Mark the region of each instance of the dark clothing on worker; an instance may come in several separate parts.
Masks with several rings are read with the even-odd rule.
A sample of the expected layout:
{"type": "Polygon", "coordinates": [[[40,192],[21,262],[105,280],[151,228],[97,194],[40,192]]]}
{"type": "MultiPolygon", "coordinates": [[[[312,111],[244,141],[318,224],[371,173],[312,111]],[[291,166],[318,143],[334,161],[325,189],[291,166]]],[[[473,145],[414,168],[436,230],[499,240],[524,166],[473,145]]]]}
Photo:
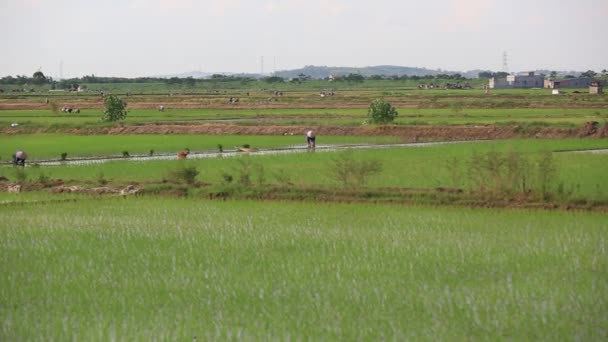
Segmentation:
{"type": "Polygon", "coordinates": [[[27,154],[23,151],[20,150],[15,153],[13,162],[14,162],[15,165],[19,165],[24,166],[27,158],[27,154]]]}
{"type": "Polygon", "coordinates": [[[312,130],[310,130],[306,132],[307,146],[310,148],[314,148],[316,144],[315,139],[316,141],[316,132],[312,130]]]}

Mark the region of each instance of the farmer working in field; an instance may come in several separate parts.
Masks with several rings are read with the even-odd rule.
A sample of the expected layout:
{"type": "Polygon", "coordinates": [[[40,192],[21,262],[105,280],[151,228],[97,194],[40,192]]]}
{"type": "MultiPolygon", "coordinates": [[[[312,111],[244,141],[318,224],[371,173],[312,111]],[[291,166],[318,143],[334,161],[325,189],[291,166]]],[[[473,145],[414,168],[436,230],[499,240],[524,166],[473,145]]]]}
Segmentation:
{"type": "Polygon", "coordinates": [[[25,164],[25,160],[27,159],[27,155],[24,151],[20,150],[18,150],[15,154],[14,156],[14,160],[13,161],[14,165],[19,165],[24,166],[25,164]]]}
{"type": "Polygon", "coordinates": [[[308,130],[306,133],[306,135],[307,145],[309,149],[314,149],[316,146],[316,141],[315,143],[316,137],[316,132],[313,130],[308,130]]]}

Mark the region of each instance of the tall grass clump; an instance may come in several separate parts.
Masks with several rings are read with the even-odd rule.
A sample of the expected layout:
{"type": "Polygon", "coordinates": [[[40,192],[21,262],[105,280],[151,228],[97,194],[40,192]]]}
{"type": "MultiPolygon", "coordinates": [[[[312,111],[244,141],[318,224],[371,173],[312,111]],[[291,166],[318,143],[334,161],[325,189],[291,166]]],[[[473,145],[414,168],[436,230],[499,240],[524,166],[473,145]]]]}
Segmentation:
{"type": "Polygon", "coordinates": [[[356,160],[351,149],[338,154],[333,160],[329,170],[331,179],[340,184],[343,188],[364,187],[371,176],[378,174],[382,171],[382,163],[378,160],[373,159],[361,160],[356,160]]]}
{"type": "MultiPolygon", "coordinates": [[[[558,174],[558,169],[551,152],[547,151],[531,156],[515,151],[503,152],[489,151],[484,154],[473,152],[468,163],[468,176],[471,189],[489,197],[511,196],[517,194],[534,194],[546,201],[557,188],[556,182],[558,174]]],[[[456,174],[452,165],[448,170],[451,174],[456,174]]]]}
{"type": "Polygon", "coordinates": [[[249,187],[255,184],[262,185],[266,183],[266,173],[264,165],[259,162],[255,162],[248,156],[244,156],[237,160],[237,165],[232,168],[231,172],[222,172],[223,185],[233,184],[231,185],[242,188],[249,187]]]}
{"type": "Polygon", "coordinates": [[[26,183],[28,179],[28,176],[26,172],[23,168],[20,167],[15,169],[15,179],[17,184],[21,184],[22,185],[26,183]]]}
{"type": "Polygon", "coordinates": [[[196,182],[196,178],[200,173],[195,165],[187,165],[181,164],[176,168],[170,171],[168,175],[169,179],[180,182],[184,182],[191,185],[196,182]]]}

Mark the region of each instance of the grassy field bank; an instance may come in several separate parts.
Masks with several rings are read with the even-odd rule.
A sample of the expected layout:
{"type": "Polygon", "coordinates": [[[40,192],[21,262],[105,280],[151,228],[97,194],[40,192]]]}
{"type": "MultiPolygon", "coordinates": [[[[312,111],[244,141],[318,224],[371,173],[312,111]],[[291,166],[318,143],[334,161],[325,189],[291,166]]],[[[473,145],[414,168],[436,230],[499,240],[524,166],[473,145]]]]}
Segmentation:
{"type": "Polygon", "coordinates": [[[608,310],[608,273],[605,214],[383,206],[200,201],[144,198],[122,198],[46,204],[1,205],[0,212],[11,220],[0,220],[0,335],[2,340],[52,339],[57,340],[125,340],[255,339],[308,339],[375,340],[379,339],[452,340],[468,339],[561,340],[601,340],[607,338],[608,310]]]}
{"type": "MultiPolygon", "coordinates": [[[[94,182],[100,178],[123,182],[159,182],[164,179],[171,179],[170,172],[183,165],[197,168],[200,173],[196,180],[214,184],[223,183],[224,175],[229,174],[238,179],[243,160],[248,160],[252,163],[251,177],[252,183],[275,184],[292,183],[296,186],[340,186],[329,170],[340,153],[318,151],[314,153],[306,153],[266,156],[246,155],[236,158],[215,158],[137,162],[125,161],[114,161],[101,164],[76,166],[72,165],[41,167],[27,167],[24,172],[30,181],[35,181],[42,176],[57,179],[94,182]]],[[[474,181],[469,174],[472,155],[491,152],[506,153],[513,151],[535,159],[544,151],[563,151],[608,148],[608,139],[588,139],[544,140],[536,139],[476,142],[420,147],[411,147],[352,151],[355,160],[378,160],[382,165],[382,173],[370,178],[367,186],[372,188],[391,187],[403,187],[426,188],[449,187],[469,189],[474,181]]],[[[557,171],[555,180],[551,184],[551,190],[556,191],[559,186],[573,198],[608,201],[608,184],[603,181],[608,159],[608,154],[589,154],[560,152],[551,154],[557,171]]],[[[0,167],[0,174],[12,180],[16,179],[15,169],[10,166],[0,167]]]]}
{"type": "MultiPolygon", "coordinates": [[[[367,118],[367,108],[328,108],[320,109],[300,108],[242,108],[202,108],[198,109],[168,109],[164,113],[154,110],[138,109],[130,110],[124,123],[128,124],[179,123],[211,122],[232,119],[239,119],[231,122],[238,124],[265,123],[280,124],[359,125],[367,118]]],[[[519,124],[564,127],[578,126],[587,121],[604,122],[608,117],[608,110],[601,108],[471,108],[460,105],[450,105],[445,108],[398,108],[399,116],[394,123],[401,125],[444,125],[485,124],[512,125],[519,124]]],[[[52,128],[94,126],[108,126],[100,120],[102,109],[89,109],[77,114],[54,113],[49,110],[8,110],[0,111],[0,126],[7,126],[15,122],[26,127],[48,127],[52,128]]]]}

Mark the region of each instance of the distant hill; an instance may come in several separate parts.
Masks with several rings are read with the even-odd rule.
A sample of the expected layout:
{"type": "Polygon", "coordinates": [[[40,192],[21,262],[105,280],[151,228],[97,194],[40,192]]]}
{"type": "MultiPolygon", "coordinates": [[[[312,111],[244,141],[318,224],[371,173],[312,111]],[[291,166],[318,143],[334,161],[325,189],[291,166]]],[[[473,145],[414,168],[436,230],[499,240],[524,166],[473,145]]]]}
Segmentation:
{"type": "Polygon", "coordinates": [[[154,77],[163,78],[174,78],[172,77],[184,78],[191,77],[197,79],[204,79],[209,78],[213,75],[223,75],[228,76],[243,77],[260,78],[259,74],[240,73],[228,72],[212,72],[192,71],[187,72],[179,73],[175,74],[163,75],[152,76],[154,77]]]}
{"type": "MultiPolygon", "coordinates": [[[[379,66],[357,67],[338,67],[316,66],[309,65],[298,69],[276,71],[271,75],[288,79],[298,77],[298,75],[303,74],[314,79],[321,79],[329,77],[330,75],[337,76],[344,76],[352,73],[361,75],[367,77],[374,75],[393,76],[401,76],[405,75],[412,76],[421,76],[443,74],[454,74],[458,73],[468,77],[477,77],[477,74],[469,76],[465,73],[453,71],[435,70],[424,68],[409,67],[385,65],[379,66]]],[[[160,75],[155,77],[167,78],[176,77],[183,78],[190,77],[199,79],[211,77],[214,74],[220,74],[228,76],[238,76],[256,78],[262,77],[262,75],[255,73],[214,72],[191,71],[181,73],[166,75],[160,75]]]]}
{"type": "MultiPolygon", "coordinates": [[[[317,66],[309,65],[302,68],[287,70],[276,71],[271,75],[288,79],[297,77],[302,74],[313,79],[322,79],[331,76],[345,76],[349,74],[360,74],[365,77],[376,75],[389,76],[422,76],[444,74],[460,74],[467,78],[477,78],[479,73],[483,71],[491,71],[478,69],[467,71],[450,71],[438,69],[437,70],[424,68],[411,67],[387,65],[360,67],[339,67],[317,66]]],[[[190,77],[198,79],[210,78],[214,74],[239,77],[248,77],[256,79],[263,77],[270,76],[269,74],[263,75],[256,73],[213,72],[191,71],[177,74],[156,76],[154,77],[167,78],[177,77],[182,78],[190,77]]],[[[558,76],[573,75],[578,76],[582,72],[572,71],[557,71],[558,76]]],[[[548,75],[552,72],[548,70],[535,70],[536,74],[543,74],[548,75]]]]}
{"type": "Polygon", "coordinates": [[[412,76],[421,76],[443,74],[454,74],[459,72],[435,70],[424,68],[408,67],[387,65],[360,67],[340,67],[314,66],[310,65],[298,69],[278,71],[273,75],[285,78],[294,78],[301,74],[308,76],[314,79],[320,79],[328,77],[331,75],[336,76],[344,76],[352,73],[355,74],[360,74],[365,77],[368,77],[373,75],[394,76],[401,76],[405,75],[412,76]]]}

